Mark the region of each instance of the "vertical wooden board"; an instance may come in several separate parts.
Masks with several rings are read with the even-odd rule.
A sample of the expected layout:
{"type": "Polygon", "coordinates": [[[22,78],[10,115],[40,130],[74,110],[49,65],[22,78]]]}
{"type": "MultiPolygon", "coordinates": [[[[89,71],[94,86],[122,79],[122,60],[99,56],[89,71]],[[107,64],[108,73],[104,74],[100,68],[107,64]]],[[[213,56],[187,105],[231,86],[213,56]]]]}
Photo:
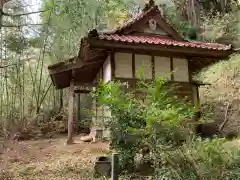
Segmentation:
{"type": "Polygon", "coordinates": [[[171,64],[170,57],[166,57],[156,56],[154,58],[156,59],[154,60],[155,66],[155,78],[161,77],[162,76],[166,76],[167,74],[167,77],[170,81],[171,77],[170,73],[171,71],[171,67],[170,62],[171,64]]]}
{"type": "Polygon", "coordinates": [[[187,59],[179,58],[173,58],[173,68],[175,72],[174,73],[174,80],[176,81],[185,82],[189,82],[189,76],[188,67],[188,63],[187,59]]]}
{"type": "Polygon", "coordinates": [[[152,78],[154,81],[155,77],[155,57],[153,56],[151,56],[151,60],[152,74],[152,78]]]}
{"type": "Polygon", "coordinates": [[[170,57],[170,72],[171,72],[170,76],[170,80],[172,81],[176,80],[174,78],[174,71],[173,73],[174,69],[173,62],[173,57],[170,57]]]}
{"type": "Polygon", "coordinates": [[[110,54],[110,58],[111,70],[111,79],[112,81],[115,77],[115,71],[116,67],[115,62],[115,52],[111,52],[110,54]]]}
{"type": "Polygon", "coordinates": [[[188,67],[188,72],[189,82],[192,82],[192,71],[190,65],[190,61],[191,60],[187,59],[188,67]]]}
{"type": "Polygon", "coordinates": [[[124,53],[115,53],[115,77],[130,78],[132,78],[132,54],[124,53]]]}
{"type": "Polygon", "coordinates": [[[136,69],[135,66],[135,55],[133,52],[132,57],[132,78],[136,79],[135,78],[136,69]]]}
{"type": "Polygon", "coordinates": [[[198,95],[199,91],[198,93],[198,87],[196,85],[192,85],[193,97],[193,101],[195,106],[199,106],[200,105],[199,94],[198,95]]]}
{"type": "Polygon", "coordinates": [[[143,55],[135,54],[135,60],[136,74],[135,74],[137,78],[140,78],[141,75],[138,74],[144,73],[143,74],[146,80],[147,79],[152,79],[152,73],[151,60],[151,56],[147,55],[143,55]]]}

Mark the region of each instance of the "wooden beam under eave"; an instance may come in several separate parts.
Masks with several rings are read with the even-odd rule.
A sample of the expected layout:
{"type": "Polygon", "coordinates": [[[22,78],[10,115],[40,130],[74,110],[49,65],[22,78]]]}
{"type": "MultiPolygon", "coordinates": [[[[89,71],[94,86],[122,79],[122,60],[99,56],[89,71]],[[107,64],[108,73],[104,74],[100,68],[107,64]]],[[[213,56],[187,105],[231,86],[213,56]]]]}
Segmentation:
{"type": "Polygon", "coordinates": [[[70,71],[74,69],[80,69],[84,67],[91,66],[97,64],[95,65],[100,64],[105,60],[100,59],[102,58],[106,58],[104,57],[100,57],[99,56],[100,60],[96,58],[94,60],[96,61],[93,61],[93,60],[89,62],[79,61],[73,64],[74,63],[69,64],[65,64],[64,66],[54,68],[54,69],[49,68],[48,71],[49,69],[49,74],[56,74],[64,72],[70,71]]]}
{"type": "Polygon", "coordinates": [[[65,64],[64,66],[53,68],[55,69],[48,68],[49,74],[51,75],[65,72],[70,71],[73,69],[74,65],[75,64],[67,64],[69,65],[65,64]]]}
{"type": "Polygon", "coordinates": [[[193,73],[197,73],[199,72],[205,68],[210,66],[213,65],[213,64],[218,62],[217,60],[213,61],[214,60],[205,60],[203,61],[195,59],[193,60],[188,61],[190,62],[189,64],[191,71],[192,75],[193,73]]]}

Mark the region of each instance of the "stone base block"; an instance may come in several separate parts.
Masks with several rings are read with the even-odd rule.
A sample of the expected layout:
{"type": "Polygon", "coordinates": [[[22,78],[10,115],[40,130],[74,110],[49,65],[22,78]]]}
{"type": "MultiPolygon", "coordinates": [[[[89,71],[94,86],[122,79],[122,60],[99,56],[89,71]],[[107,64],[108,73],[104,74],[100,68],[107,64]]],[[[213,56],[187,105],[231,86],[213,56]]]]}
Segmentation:
{"type": "Polygon", "coordinates": [[[94,169],[94,173],[95,177],[99,177],[103,176],[106,177],[110,177],[111,175],[111,159],[110,157],[100,156],[102,157],[98,157],[95,163],[94,169]]]}

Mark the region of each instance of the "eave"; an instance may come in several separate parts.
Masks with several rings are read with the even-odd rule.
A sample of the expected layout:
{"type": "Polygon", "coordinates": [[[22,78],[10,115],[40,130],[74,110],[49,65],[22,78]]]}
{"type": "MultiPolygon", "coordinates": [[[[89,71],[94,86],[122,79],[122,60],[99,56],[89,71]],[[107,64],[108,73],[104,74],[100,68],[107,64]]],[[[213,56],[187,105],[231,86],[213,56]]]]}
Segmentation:
{"type": "Polygon", "coordinates": [[[94,58],[89,61],[83,61],[76,57],[74,58],[78,61],[71,61],[69,64],[69,60],[68,60],[64,62],[57,63],[48,67],[49,73],[53,83],[57,90],[58,89],[62,89],[68,87],[69,87],[71,81],[73,80],[76,84],[87,83],[92,82],[94,79],[99,69],[102,65],[103,64],[105,59],[106,59],[106,55],[104,54],[105,55],[98,56],[94,58]]]}
{"type": "Polygon", "coordinates": [[[114,50],[126,52],[144,53],[147,54],[173,56],[193,57],[212,58],[218,58],[222,59],[223,58],[227,58],[230,54],[234,53],[232,49],[226,50],[222,50],[206,49],[202,48],[182,47],[178,47],[170,45],[160,45],[148,44],[138,43],[140,44],[125,42],[120,42],[104,40],[99,39],[95,38],[88,38],[87,41],[90,47],[91,48],[95,48],[109,50],[114,50]]]}

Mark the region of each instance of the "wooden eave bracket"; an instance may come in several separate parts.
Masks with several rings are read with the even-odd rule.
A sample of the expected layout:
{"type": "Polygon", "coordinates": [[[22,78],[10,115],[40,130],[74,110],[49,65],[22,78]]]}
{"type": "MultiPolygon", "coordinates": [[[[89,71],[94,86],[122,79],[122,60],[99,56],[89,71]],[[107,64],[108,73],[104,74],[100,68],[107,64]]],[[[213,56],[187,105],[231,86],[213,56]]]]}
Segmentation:
{"type": "Polygon", "coordinates": [[[197,86],[199,87],[200,86],[213,85],[211,83],[201,82],[202,81],[193,80],[192,83],[197,86]]]}

